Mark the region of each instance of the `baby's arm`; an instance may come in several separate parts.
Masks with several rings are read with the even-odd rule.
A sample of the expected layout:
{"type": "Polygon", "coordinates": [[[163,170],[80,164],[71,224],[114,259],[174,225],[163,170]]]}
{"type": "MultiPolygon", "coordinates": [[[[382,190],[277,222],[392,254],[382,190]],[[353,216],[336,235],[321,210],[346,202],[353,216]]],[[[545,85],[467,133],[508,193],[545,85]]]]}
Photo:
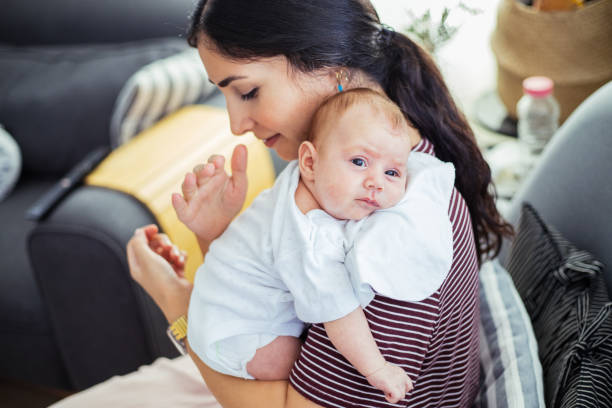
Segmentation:
{"type": "MultiPolygon", "coordinates": [[[[357,307],[355,310],[341,318],[324,323],[327,334],[335,347],[368,381],[372,386],[384,392],[386,398],[390,403],[395,403],[402,399],[413,387],[410,379],[402,368],[386,362],[375,342],[364,314],[361,307],[357,307]]],[[[311,210],[321,208],[316,200],[301,178],[295,193],[295,203],[304,214],[311,210]]],[[[293,279],[284,279],[295,297],[301,288],[292,288],[292,284],[297,282],[293,279]]],[[[344,263],[337,263],[342,271],[341,275],[347,278],[345,287],[351,286],[344,263]]],[[[328,285],[313,285],[315,292],[328,285]]],[[[328,274],[333,269],[331,266],[325,269],[328,274]]],[[[290,268],[295,271],[295,266],[290,268]]],[[[299,309],[297,303],[295,309],[299,309]]]]}
{"type": "Polygon", "coordinates": [[[387,400],[392,403],[396,403],[404,397],[413,387],[410,379],[402,368],[386,362],[374,340],[362,308],[358,307],[354,311],[339,319],[324,323],[327,334],[335,347],[368,381],[372,386],[384,392],[387,400]]]}

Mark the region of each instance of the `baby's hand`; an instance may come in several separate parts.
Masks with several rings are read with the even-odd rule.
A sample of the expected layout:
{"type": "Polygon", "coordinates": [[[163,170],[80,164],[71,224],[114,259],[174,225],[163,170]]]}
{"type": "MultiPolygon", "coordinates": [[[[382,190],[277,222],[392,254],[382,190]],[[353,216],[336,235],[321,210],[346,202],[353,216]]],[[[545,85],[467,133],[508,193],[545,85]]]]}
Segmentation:
{"type": "Polygon", "coordinates": [[[182,195],[177,193],[172,195],[172,203],[180,221],[188,227],[199,239],[209,243],[221,235],[234,217],[238,214],[244,203],[247,190],[247,178],[246,174],[247,162],[247,148],[243,145],[238,145],[234,150],[231,160],[232,175],[230,177],[224,170],[225,157],[215,155],[211,156],[208,163],[196,166],[192,171],[185,176],[182,186],[182,195]]]}
{"type": "Polygon", "coordinates": [[[175,272],[180,277],[184,277],[185,264],[187,255],[185,251],[179,250],[177,246],[172,243],[166,234],[160,233],[157,232],[157,228],[151,228],[145,231],[148,241],[149,247],[156,253],[162,257],[171,265],[175,272]]]}
{"type": "Polygon", "coordinates": [[[383,367],[366,377],[370,385],[382,391],[385,395],[386,400],[391,403],[396,403],[405,397],[406,393],[410,392],[414,388],[410,379],[403,369],[390,363],[386,362],[384,367],[383,367]]]}

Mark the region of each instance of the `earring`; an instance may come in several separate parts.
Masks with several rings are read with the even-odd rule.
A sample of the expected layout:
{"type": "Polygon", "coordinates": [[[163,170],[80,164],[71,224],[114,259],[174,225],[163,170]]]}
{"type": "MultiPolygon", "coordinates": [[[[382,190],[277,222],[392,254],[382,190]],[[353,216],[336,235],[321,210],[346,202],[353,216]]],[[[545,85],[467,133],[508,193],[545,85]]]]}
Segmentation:
{"type": "Polygon", "coordinates": [[[348,72],[343,69],[340,69],[342,70],[336,72],[337,86],[338,91],[342,93],[343,89],[342,80],[345,80],[347,83],[349,79],[348,72]]]}

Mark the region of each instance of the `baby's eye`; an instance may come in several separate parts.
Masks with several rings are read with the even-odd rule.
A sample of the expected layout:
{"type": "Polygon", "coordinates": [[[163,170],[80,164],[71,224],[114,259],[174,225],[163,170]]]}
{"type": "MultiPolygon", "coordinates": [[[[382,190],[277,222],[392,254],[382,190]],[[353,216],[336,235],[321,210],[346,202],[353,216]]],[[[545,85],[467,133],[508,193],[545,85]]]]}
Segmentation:
{"type": "Polygon", "coordinates": [[[395,177],[399,177],[400,175],[398,174],[400,173],[395,170],[389,170],[385,171],[385,174],[389,176],[395,177]]]}
{"type": "Polygon", "coordinates": [[[361,158],[354,158],[350,160],[352,161],[351,162],[357,166],[362,167],[364,167],[366,164],[365,160],[361,158]]]}
{"type": "Polygon", "coordinates": [[[257,96],[258,88],[256,87],[246,94],[241,95],[241,99],[245,101],[247,101],[256,97],[257,96]]]}

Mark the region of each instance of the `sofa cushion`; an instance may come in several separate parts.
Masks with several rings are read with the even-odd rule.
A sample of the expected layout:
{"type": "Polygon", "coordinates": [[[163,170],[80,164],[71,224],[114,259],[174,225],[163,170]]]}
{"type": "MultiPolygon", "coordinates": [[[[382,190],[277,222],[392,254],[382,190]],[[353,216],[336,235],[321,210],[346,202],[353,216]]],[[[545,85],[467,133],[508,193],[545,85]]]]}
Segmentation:
{"type": "Polygon", "coordinates": [[[612,379],[612,306],[602,274],[603,265],[587,252],[578,249],[542,220],[532,206],[525,204],[522,211],[517,234],[512,244],[507,267],[530,316],[538,342],[540,360],[543,368],[547,406],[551,408],[565,406],[592,406],[594,400],[598,406],[612,407],[612,395],[609,389],[612,379]]]}
{"type": "Polygon", "coordinates": [[[141,67],[155,60],[183,51],[188,47],[183,39],[170,38],[109,45],[94,45],[35,47],[14,47],[0,45],[0,121],[16,140],[22,152],[23,172],[62,175],[89,152],[99,146],[110,146],[109,136],[110,120],[117,96],[128,78],[141,67]]]}
{"type": "Polygon", "coordinates": [[[9,195],[19,177],[21,170],[21,154],[18,146],[9,133],[0,125],[0,202],[9,195]]]}
{"type": "Polygon", "coordinates": [[[162,118],[184,106],[205,100],[217,88],[209,81],[197,51],[193,49],[188,49],[182,52],[153,62],[143,67],[131,76],[122,89],[117,99],[111,121],[110,136],[112,149],[127,142],[136,135],[145,130],[162,118]]]}
{"type": "Polygon", "coordinates": [[[539,360],[537,343],[530,319],[509,275],[498,260],[483,263],[479,272],[480,286],[480,336],[481,388],[475,406],[483,408],[500,408],[509,407],[538,408],[544,406],[544,388],[542,378],[542,367],[539,360]]]}

